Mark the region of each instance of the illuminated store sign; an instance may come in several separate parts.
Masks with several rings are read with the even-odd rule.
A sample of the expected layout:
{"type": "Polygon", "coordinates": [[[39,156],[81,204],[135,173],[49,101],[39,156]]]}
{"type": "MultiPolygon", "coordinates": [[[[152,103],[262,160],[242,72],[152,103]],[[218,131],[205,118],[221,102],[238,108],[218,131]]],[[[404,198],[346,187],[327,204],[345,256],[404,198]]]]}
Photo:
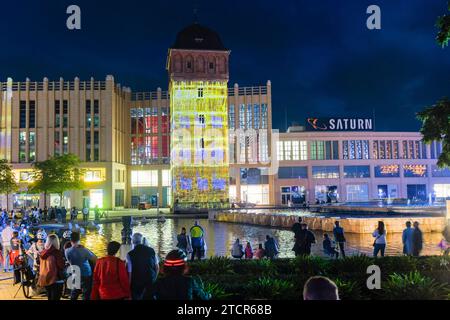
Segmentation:
{"type": "Polygon", "coordinates": [[[374,130],[372,118],[307,118],[306,127],[308,131],[372,131],[374,130]]]}

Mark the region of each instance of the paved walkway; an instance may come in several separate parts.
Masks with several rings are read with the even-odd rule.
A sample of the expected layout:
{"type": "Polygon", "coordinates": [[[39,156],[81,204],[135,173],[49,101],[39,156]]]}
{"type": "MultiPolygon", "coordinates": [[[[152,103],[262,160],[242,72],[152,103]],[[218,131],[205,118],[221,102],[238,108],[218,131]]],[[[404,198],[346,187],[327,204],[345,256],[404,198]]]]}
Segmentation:
{"type": "MultiPolygon", "coordinates": [[[[5,274],[2,270],[0,273],[0,300],[29,300],[24,297],[22,287],[19,291],[20,284],[13,285],[13,274],[9,272],[5,274]],[[14,297],[17,291],[17,295],[14,299],[14,297]]],[[[36,296],[31,299],[33,300],[46,300],[45,294],[40,296],[36,296]]]]}

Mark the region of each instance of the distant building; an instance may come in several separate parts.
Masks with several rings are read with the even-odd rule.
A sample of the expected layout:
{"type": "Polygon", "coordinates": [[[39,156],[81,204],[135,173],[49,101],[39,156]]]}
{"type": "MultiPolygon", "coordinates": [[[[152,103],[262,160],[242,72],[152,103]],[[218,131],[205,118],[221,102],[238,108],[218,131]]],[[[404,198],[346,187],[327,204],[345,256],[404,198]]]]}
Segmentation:
{"type": "MultiPolygon", "coordinates": [[[[370,121],[309,118],[304,126],[290,127],[285,134],[272,129],[272,98],[270,80],[261,86],[241,87],[237,84],[228,88],[229,74],[228,60],[230,52],[222,43],[218,34],[208,28],[195,24],[182,30],[169,50],[166,68],[169,73],[169,89],[149,92],[133,92],[117,83],[112,75],[103,80],[51,80],[15,82],[11,79],[0,84],[0,157],[9,160],[21,189],[9,198],[10,207],[59,205],[59,195],[50,195],[45,205],[43,194],[29,194],[28,187],[32,180],[32,162],[45,160],[54,155],[74,153],[84,162],[86,190],[68,192],[64,200],[64,206],[113,208],[136,207],[141,203],[164,207],[176,205],[187,208],[228,207],[231,202],[256,204],[261,206],[336,201],[365,201],[381,198],[406,198],[423,201],[450,195],[450,170],[439,170],[435,164],[443,146],[438,141],[429,146],[422,144],[420,133],[404,132],[375,132],[370,121]]],[[[6,206],[5,196],[1,196],[0,206],[6,206]]]]}

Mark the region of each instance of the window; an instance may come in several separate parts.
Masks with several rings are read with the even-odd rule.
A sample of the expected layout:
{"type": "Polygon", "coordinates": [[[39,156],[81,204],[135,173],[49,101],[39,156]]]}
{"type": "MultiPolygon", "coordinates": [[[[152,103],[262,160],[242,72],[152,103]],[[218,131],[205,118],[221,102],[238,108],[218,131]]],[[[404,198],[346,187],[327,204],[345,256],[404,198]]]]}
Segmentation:
{"type": "Polygon", "coordinates": [[[291,160],[291,141],[284,141],[284,157],[285,159],[283,160],[291,160]]]}
{"type": "Polygon", "coordinates": [[[103,179],[101,170],[87,170],[84,175],[84,181],[87,182],[97,182],[105,180],[103,179]]]}
{"type": "Polygon", "coordinates": [[[165,187],[170,187],[171,185],[171,177],[170,170],[162,170],[162,186],[165,187]]]}
{"type": "Polygon", "coordinates": [[[268,113],[267,104],[261,104],[261,128],[263,129],[267,129],[268,123],[268,113]]]}
{"type": "Polygon", "coordinates": [[[344,178],[370,178],[370,166],[344,166],[344,178]]]}
{"type": "Polygon", "coordinates": [[[307,141],[300,141],[300,160],[307,160],[308,156],[307,158],[307,141]]]}
{"type": "Polygon", "coordinates": [[[307,174],[307,167],[303,166],[298,166],[294,167],[280,167],[278,170],[278,178],[281,179],[307,179],[308,175],[307,174]]]}
{"type": "Polygon", "coordinates": [[[249,129],[253,127],[252,124],[253,121],[252,116],[252,105],[250,104],[248,104],[247,107],[246,125],[246,129],[249,129]]]}
{"type": "Polygon", "coordinates": [[[277,160],[282,161],[284,160],[283,142],[284,141],[277,141],[277,160]]]}
{"type": "Polygon", "coordinates": [[[29,103],[29,128],[35,128],[36,126],[36,117],[35,102],[34,100],[30,100],[29,103]]]}
{"type": "Polygon", "coordinates": [[[35,132],[30,131],[29,134],[29,154],[28,161],[31,162],[35,161],[36,157],[36,147],[35,132]]]}
{"type": "Polygon", "coordinates": [[[339,178],[339,166],[313,166],[312,168],[312,172],[313,178],[317,179],[324,178],[339,178]]]}
{"type": "Polygon", "coordinates": [[[299,141],[292,141],[292,160],[299,160],[299,141]]]}
{"type": "Polygon", "coordinates": [[[357,160],[365,159],[369,159],[369,141],[367,140],[349,140],[347,141],[343,141],[342,145],[343,149],[343,159],[348,160],[352,160],[359,159],[357,160]]]}
{"type": "Polygon", "coordinates": [[[67,131],[63,131],[63,154],[67,154],[68,152],[68,144],[69,140],[68,137],[68,133],[67,131]]]}
{"type": "Polygon", "coordinates": [[[430,158],[433,159],[438,159],[442,152],[442,143],[439,141],[435,141],[430,144],[430,149],[431,153],[430,158]]]}
{"type": "Polygon", "coordinates": [[[258,104],[254,104],[254,129],[259,129],[260,127],[260,108],[258,104]]]}
{"type": "Polygon", "coordinates": [[[232,103],[229,107],[228,119],[229,123],[228,124],[230,129],[235,129],[235,107],[232,103]]]}
{"type": "Polygon", "coordinates": [[[60,151],[61,145],[60,132],[59,130],[54,132],[54,155],[56,156],[61,154],[61,149],[60,151]]]}
{"type": "Polygon", "coordinates": [[[203,88],[198,88],[198,96],[199,98],[203,98],[203,88]]]}
{"type": "Polygon", "coordinates": [[[143,187],[150,186],[157,187],[158,185],[158,171],[156,170],[140,170],[138,171],[132,171],[131,174],[131,186],[134,187],[143,187]]]}
{"type": "Polygon", "coordinates": [[[215,63],[211,62],[209,64],[209,69],[214,69],[214,64],[215,63]]]}
{"type": "Polygon", "coordinates": [[[310,142],[311,150],[311,160],[332,160],[330,159],[337,160],[338,158],[338,141],[312,141],[310,142]]]}
{"type": "Polygon", "coordinates": [[[68,126],[68,102],[67,100],[63,100],[63,128],[67,128],[68,126]]]}
{"type": "Polygon", "coordinates": [[[26,101],[20,101],[20,128],[26,128],[26,101]]]}
{"type": "Polygon", "coordinates": [[[98,131],[94,131],[94,161],[99,161],[99,133],[98,131]]]}
{"type": "Polygon", "coordinates": [[[346,187],[347,201],[369,201],[368,186],[367,184],[353,184],[351,185],[347,185],[346,187]]]}
{"type": "Polygon", "coordinates": [[[27,141],[26,133],[25,131],[21,131],[20,133],[19,131],[19,162],[26,162],[26,139],[27,141]]]}
{"type": "MultiPolygon", "coordinates": [[[[86,128],[90,128],[92,123],[91,106],[91,100],[86,100],[86,128]]],[[[56,112],[56,104],[55,106],[55,114],[56,112]]],[[[58,104],[59,106],[59,101],[58,104]]],[[[58,108],[59,110],[59,107],[58,108]]]]}
{"type": "Polygon", "coordinates": [[[416,164],[418,165],[410,164],[406,164],[408,165],[403,165],[404,177],[426,177],[427,175],[427,167],[426,165],[416,164]]]}
{"type": "Polygon", "coordinates": [[[240,106],[239,113],[239,128],[244,129],[245,129],[245,104],[241,104],[240,106]]]}
{"type": "Polygon", "coordinates": [[[374,167],[375,175],[375,177],[379,178],[392,177],[399,177],[400,175],[399,165],[379,165],[374,167]]]}
{"type": "Polygon", "coordinates": [[[403,151],[403,158],[406,159],[426,159],[427,157],[426,151],[426,147],[422,141],[416,140],[409,140],[407,141],[402,141],[403,151]]]}
{"type": "Polygon", "coordinates": [[[115,192],[115,206],[118,207],[123,207],[124,205],[124,190],[122,189],[116,189],[115,192]]]}
{"type": "Polygon", "coordinates": [[[432,165],[431,169],[432,177],[450,177],[450,168],[446,167],[447,168],[440,168],[436,165],[432,165]]]}
{"type": "MultiPolygon", "coordinates": [[[[86,161],[91,161],[91,133],[90,131],[86,131],[86,161]]],[[[55,143],[55,153],[56,151],[56,141],[55,143]]],[[[59,134],[58,137],[59,139],[59,134]]]]}
{"type": "Polygon", "coordinates": [[[98,128],[100,124],[100,118],[99,120],[100,115],[99,110],[99,100],[94,100],[94,128],[98,128]]]}

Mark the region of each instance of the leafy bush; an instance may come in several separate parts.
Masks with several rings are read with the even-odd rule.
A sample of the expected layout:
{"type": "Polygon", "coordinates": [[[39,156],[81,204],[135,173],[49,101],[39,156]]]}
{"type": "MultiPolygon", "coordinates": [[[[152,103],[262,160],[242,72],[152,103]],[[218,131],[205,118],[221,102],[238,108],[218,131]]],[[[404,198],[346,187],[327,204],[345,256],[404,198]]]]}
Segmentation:
{"type": "Polygon", "coordinates": [[[365,255],[355,255],[353,256],[347,256],[346,258],[334,260],[335,261],[330,262],[330,271],[329,269],[330,274],[337,275],[341,273],[361,274],[365,277],[366,275],[367,267],[374,264],[374,259],[369,257],[365,255]]]}
{"type": "Polygon", "coordinates": [[[424,257],[416,258],[417,260],[417,270],[422,271],[432,272],[439,271],[449,272],[450,270],[450,256],[431,256],[429,257],[424,257]]]}
{"type": "Polygon", "coordinates": [[[293,298],[294,287],[292,283],[286,280],[277,279],[266,277],[262,277],[255,280],[251,281],[247,286],[246,290],[247,298],[252,299],[286,299],[293,298]]]}
{"type": "Polygon", "coordinates": [[[339,278],[338,278],[334,280],[334,281],[338,288],[339,292],[339,296],[341,300],[360,300],[365,299],[362,292],[359,282],[355,281],[347,280],[343,280],[339,278]]]}
{"type": "Polygon", "coordinates": [[[300,275],[307,275],[311,276],[316,275],[322,275],[326,274],[329,267],[329,261],[317,256],[298,256],[290,262],[293,264],[295,274],[300,275]]]}
{"type": "Polygon", "coordinates": [[[190,263],[189,267],[192,274],[207,275],[219,275],[232,274],[234,273],[233,268],[233,264],[230,258],[224,257],[211,257],[211,258],[203,260],[190,263]]]}
{"type": "Polygon", "coordinates": [[[220,285],[216,283],[212,282],[202,282],[203,288],[203,290],[211,295],[211,299],[214,300],[224,300],[230,298],[232,295],[232,293],[227,293],[224,288],[220,285]]]}
{"type": "Polygon", "coordinates": [[[255,259],[253,260],[249,260],[240,262],[235,264],[234,268],[234,272],[241,274],[251,274],[259,276],[273,276],[277,274],[277,269],[275,265],[272,260],[268,259],[261,259],[257,260],[255,259]]]}
{"type": "Polygon", "coordinates": [[[390,256],[388,257],[378,258],[374,260],[374,264],[379,266],[383,276],[386,276],[393,273],[405,273],[412,272],[417,270],[417,258],[409,256],[390,256]]]}
{"type": "Polygon", "coordinates": [[[437,300],[446,299],[450,289],[449,288],[448,284],[440,283],[431,278],[422,276],[417,270],[403,275],[395,273],[389,276],[388,282],[382,283],[381,298],[391,300],[437,300]]]}

